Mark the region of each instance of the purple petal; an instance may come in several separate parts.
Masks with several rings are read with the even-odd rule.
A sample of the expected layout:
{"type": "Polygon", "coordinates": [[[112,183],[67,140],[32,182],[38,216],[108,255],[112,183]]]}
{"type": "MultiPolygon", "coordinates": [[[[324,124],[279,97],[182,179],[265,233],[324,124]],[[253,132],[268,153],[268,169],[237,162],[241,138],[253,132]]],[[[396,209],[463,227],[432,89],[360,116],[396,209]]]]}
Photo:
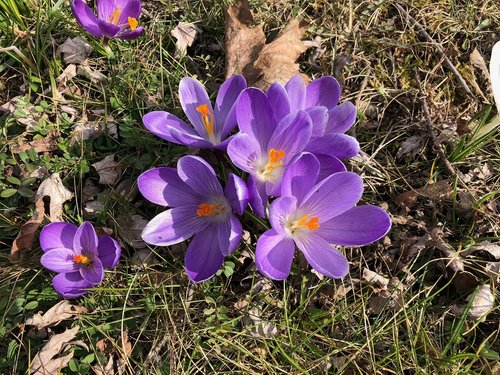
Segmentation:
{"type": "Polygon", "coordinates": [[[262,152],[259,143],[251,135],[244,133],[239,133],[232,138],[228,145],[227,150],[228,155],[233,163],[242,170],[249,173],[255,173],[260,156],[261,158],[262,152]]]}
{"type": "Polygon", "coordinates": [[[338,158],[333,156],[322,154],[314,154],[318,160],[320,164],[320,169],[319,174],[317,180],[318,182],[335,173],[348,171],[345,166],[338,158]]]}
{"type": "Polygon", "coordinates": [[[110,237],[105,235],[106,236],[99,236],[98,241],[98,246],[97,248],[98,256],[104,268],[111,269],[115,267],[118,262],[121,255],[121,248],[116,240],[110,237]]]}
{"type": "Polygon", "coordinates": [[[282,197],[278,198],[272,202],[269,208],[269,219],[271,223],[273,229],[281,236],[286,236],[285,225],[289,215],[295,211],[297,206],[297,198],[292,196],[288,197],[282,197]]]}
{"type": "Polygon", "coordinates": [[[95,14],[86,3],[82,0],[72,0],[71,7],[74,15],[77,20],[84,29],[92,35],[98,38],[102,37],[103,33],[100,29],[98,22],[99,20],[95,14]]]}
{"type": "Polygon", "coordinates": [[[126,31],[118,35],[117,37],[124,40],[130,40],[138,38],[144,31],[144,27],[140,26],[133,30],[126,31]]]}
{"type": "Polygon", "coordinates": [[[73,256],[76,255],[74,251],[70,249],[66,248],[56,248],[48,251],[43,254],[40,260],[41,264],[46,268],[54,272],[60,273],[64,273],[77,271],[79,267],[78,267],[77,263],[73,260],[73,256]]]}
{"type": "Polygon", "coordinates": [[[99,19],[98,24],[99,28],[105,37],[110,38],[114,38],[121,30],[121,28],[110,23],[99,19]]]}
{"type": "Polygon", "coordinates": [[[329,110],[328,115],[328,119],[326,127],[326,133],[344,133],[352,127],[356,120],[357,112],[356,107],[350,102],[345,102],[329,110]]]}
{"type": "Polygon", "coordinates": [[[355,156],[360,150],[359,144],[355,138],[341,133],[330,133],[318,138],[314,139],[309,142],[305,148],[306,151],[316,154],[327,154],[341,159],[355,156]]]}
{"type": "Polygon", "coordinates": [[[87,281],[93,284],[99,284],[103,280],[104,276],[104,269],[102,264],[99,258],[94,258],[91,264],[84,266],[80,267],[80,273],[83,278],[87,281]]]}
{"type": "Polygon", "coordinates": [[[226,197],[229,201],[233,210],[239,215],[243,215],[249,201],[249,194],[248,189],[244,181],[239,177],[231,173],[224,189],[224,193],[226,197]]]}
{"type": "Polygon", "coordinates": [[[75,235],[78,228],[76,225],[68,223],[62,222],[56,222],[46,225],[42,230],[40,236],[40,244],[43,251],[46,252],[52,249],[58,248],[62,248],[73,249],[73,239],[75,235]]]}
{"type": "Polygon", "coordinates": [[[285,86],[286,91],[289,99],[290,105],[292,111],[301,110],[305,109],[306,92],[306,88],[305,83],[301,75],[297,74],[289,80],[285,86]]]}
{"type": "Polygon", "coordinates": [[[337,245],[348,246],[362,246],[376,241],[385,236],[390,229],[391,225],[391,220],[385,211],[379,207],[368,205],[354,207],[340,215],[337,216],[324,223],[321,223],[321,227],[318,229],[317,234],[322,236],[329,242],[337,245]]]}
{"type": "Polygon", "coordinates": [[[239,220],[232,213],[226,221],[221,222],[216,225],[214,229],[217,231],[217,236],[220,250],[223,255],[226,256],[235,250],[239,244],[241,240],[242,234],[242,226],[239,220]]]}
{"type": "Polygon", "coordinates": [[[283,176],[281,186],[281,196],[292,196],[296,197],[299,206],[305,196],[312,188],[316,184],[318,175],[320,170],[320,163],[314,155],[309,153],[301,153],[294,158],[289,164],[286,169],[283,176]]]}
{"type": "Polygon", "coordinates": [[[116,0],[97,0],[96,3],[97,11],[99,19],[109,22],[112,14],[117,8],[116,0]]]}
{"type": "Polygon", "coordinates": [[[196,214],[198,206],[183,206],[166,210],[156,216],[147,224],[142,233],[142,239],[148,243],[159,246],[169,246],[184,241],[189,238],[194,234],[204,229],[209,224],[205,217],[201,217],[196,214]]]}
{"type": "Polygon", "coordinates": [[[178,131],[175,129],[171,129],[171,133],[175,143],[182,144],[188,147],[193,148],[215,148],[221,144],[214,144],[210,141],[203,138],[197,135],[192,135],[178,131]]]}
{"type": "Polygon", "coordinates": [[[120,25],[128,23],[128,17],[134,18],[136,19],[140,17],[141,11],[141,0],[115,0],[116,6],[120,6],[121,12],[120,17],[118,23],[120,25]]]}
{"type": "Polygon", "coordinates": [[[311,138],[315,138],[323,136],[325,132],[325,128],[327,124],[328,116],[328,111],[326,107],[318,106],[310,107],[305,109],[311,119],[312,127],[312,131],[311,138]]]}
{"type": "Polygon", "coordinates": [[[302,251],[310,265],[318,272],[330,278],[341,278],[347,275],[349,268],[349,264],[345,256],[332,246],[324,239],[318,235],[311,232],[297,240],[296,241],[297,247],[302,251]]]}
{"type": "Polygon", "coordinates": [[[237,120],[240,131],[246,133],[255,138],[256,141],[260,144],[262,149],[265,149],[276,127],[276,123],[270,102],[265,94],[261,91],[255,88],[248,88],[242,92],[237,103],[236,112],[237,120]]]}
{"type": "Polygon", "coordinates": [[[152,133],[163,139],[167,140],[171,142],[178,143],[176,139],[171,134],[172,129],[177,129],[180,133],[184,133],[192,135],[196,135],[193,128],[177,117],[167,112],[161,111],[154,111],[150,112],[143,116],[143,122],[146,128],[152,133]]]}
{"type": "Polygon", "coordinates": [[[266,193],[266,184],[250,175],[247,183],[249,194],[249,203],[254,212],[260,217],[265,218],[266,214],[266,209],[267,205],[268,197],[266,193]]]}
{"type": "Polygon", "coordinates": [[[223,191],[220,183],[218,180],[214,170],[206,161],[199,157],[195,156],[185,156],[180,158],[177,164],[178,176],[197,193],[204,197],[216,195],[217,196],[223,196],[223,191]]]}
{"type": "Polygon", "coordinates": [[[306,91],[306,98],[305,103],[306,107],[317,106],[325,106],[330,110],[336,106],[340,98],[340,86],[338,82],[334,77],[328,76],[324,76],[313,81],[307,86],[306,91]]]}
{"type": "Polygon", "coordinates": [[[67,298],[75,298],[84,295],[94,286],[87,281],[81,276],[80,272],[72,272],[70,273],[62,273],[57,275],[53,278],[52,283],[54,288],[62,297],[67,298]]]}
{"type": "MultiPolygon", "coordinates": [[[[200,136],[208,140],[209,136],[202,122],[202,117],[200,112],[195,109],[201,105],[206,105],[213,115],[213,109],[204,86],[200,82],[193,78],[189,77],[184,77],[179,84],[179,93],[181,105],[188,118],[200,136]]],[[[215,134],[220,134],[221,129],[217,130],[217,124],[214,117],[214,128],[215,134]]]]}
{"type": "Polygon", "coordinates": [[[88,256],[94,257],[97,256],[97,252],[98,238],[96,233],[92,225],[88,222],[84,222],[77,230],[74,237],[73,242],[73,247],[74,251],[78,254],[83,253],[88,256]]]}
{"type": "MultiPolygon", "coordinates": [[[[291,108],[288,97],[287,93],[283,86],[276,82],[277,83],[272,84],[266,93],[269,100],[271,106],[273,110],[276,123],[278,123],[287,115],[291,112],[291,108]]],[[[296,109],[294,107],[294,112],[296,109]]]]}
{"type": "Polygon", "coordinates": [[[236,111],[235,113],[237,99],[241,93],[247,86],[245,78],[241,75],[234,75],[224,82],[219,89],[215,105],[215,112],[214,114],[216,123],[223,125],[221,136],[223,138],[237,125],[236,118],[236,111]]]}
{"type": "Polygon", "coordinates": [[[299,208],[313,217],[319,217],[320,224],[334,217],[343,213],[355,206],[361,197],[363,192],[363,186],[362,179],[356,174],[352,172],[339,172],[328,177],[319,183],[307,194],[299,208]]]}
{"type": "Polygon", "coordinates": [[[293,240],[278,234],[273,228],[263,233],[257,241],[256,252],[256,266],[259,272],[265,276],[277,280],[282,280],[288,277],[295,251],[295,245],[293,240]]]}
{"type": "Polygon", "coordinates": [[[217,232],[211,225],[204,230],[200,232],[194,237],[189,246],[185,256],[185,265],[186,271],[190,279],[195,282],[201,282],[209,279],[214,276],[221,266],[224,260],[224,257],[220,250],[217,236],[217,232]]]}
{"type": "Polygon", "coordinates": [[[190,205],[198,205],[202,198],[200,195],[195,192],[179,178],[176,168],[161,167],[146,171],[138,177],[138,189],[145,198],[151,202],[163,206],[167,206],[174,207],[190,205]]]}

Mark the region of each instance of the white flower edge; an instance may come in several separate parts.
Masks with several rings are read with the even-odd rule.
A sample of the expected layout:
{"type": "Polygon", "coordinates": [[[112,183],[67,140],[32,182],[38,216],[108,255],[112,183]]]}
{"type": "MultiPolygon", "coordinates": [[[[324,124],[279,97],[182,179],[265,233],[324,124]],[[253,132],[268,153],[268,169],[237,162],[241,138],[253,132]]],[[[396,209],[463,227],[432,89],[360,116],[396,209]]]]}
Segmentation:
{"type": "Polygon", "coordinates": [[[500,114],[500,41],[498,41],[493,47],[491,56],[489,69],[490,71],[490,76],[493,94],[496,106],[499,114],[500,114]]]}

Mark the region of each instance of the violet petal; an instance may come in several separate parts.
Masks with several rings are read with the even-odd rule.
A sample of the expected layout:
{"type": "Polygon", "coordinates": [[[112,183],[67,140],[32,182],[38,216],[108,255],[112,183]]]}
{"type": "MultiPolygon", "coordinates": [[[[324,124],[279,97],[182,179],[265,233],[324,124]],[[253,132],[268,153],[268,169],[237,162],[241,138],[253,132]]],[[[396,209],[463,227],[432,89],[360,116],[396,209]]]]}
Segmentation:
{"type": "Polygon", "coordinates": [[[256,266],[259,272],[265,276],[277,280],[283,280],[289,275],[293,258],[294,257],[295,247],[293,240],[278,234],[273,228],[263,233],[257,241],[256,252],[256,266]]]}
{"type": "Polygon", "coordinates": [[[73,239],[75,235],[78,228],[76,225],[68,223],[62,222],[56,222],[45,225],[40,234],[40,244],[43,251],[46,252],[52,249],[58,248],[62,248],[73,249],[73,239]]]}

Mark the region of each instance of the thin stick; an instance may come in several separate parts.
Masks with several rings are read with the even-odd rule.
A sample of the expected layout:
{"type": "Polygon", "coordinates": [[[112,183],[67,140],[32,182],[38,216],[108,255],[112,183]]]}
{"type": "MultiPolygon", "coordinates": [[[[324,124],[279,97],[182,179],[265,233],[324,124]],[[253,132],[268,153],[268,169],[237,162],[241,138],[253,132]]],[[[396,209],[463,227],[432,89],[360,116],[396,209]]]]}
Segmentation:
{"type": "Polygon", "coordinates": [[[12,51],[16,54],[27,64],[28,64],[31,69],[36,72],[37,70],[36,66],[15,46],[8,46],[10,47],[0,48],[0,53],[3,52],[7,52],[12,51]]]}
{"type": "Polygon", "coordinates": [[[438,51],[443,58],[446,66],[450,69],[464,89],[468,95],[474,97],[474,95],[470,89],[466,82],[450,60],[448,59],[444,50],[439,44],[435,42],[420,23],[416,20],[402,7],[398,3],[393,5],[401,12],[405,14],[405,15],[417,31],[419,33],[438,51]]]}

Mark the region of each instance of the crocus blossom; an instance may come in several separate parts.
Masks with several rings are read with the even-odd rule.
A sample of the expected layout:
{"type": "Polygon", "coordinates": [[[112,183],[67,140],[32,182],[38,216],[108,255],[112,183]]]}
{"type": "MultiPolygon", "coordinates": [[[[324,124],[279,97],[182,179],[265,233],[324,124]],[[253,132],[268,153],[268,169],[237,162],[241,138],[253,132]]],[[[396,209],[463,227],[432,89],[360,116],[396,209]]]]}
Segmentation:
{"type": "Polygon", "coordinates": [[[227,184],[223,190],[212,167],[202,158],[194,156],[184,156],[177,162],[177,169],[165,167],[148,170],[138,177],[138,187],[143,196],[153,203],[170,208],[154,217],[143,230],[142,237],[148,243],[160,246],[168,246],[182,242],[192,237],[185,256],[185,268],[190,279],[196,282],[204,281],[212,277],[222,265],[224,258],[236,248],[241,239],[242,227],[235,214],[242,215],[248,203],[248,193],[245,183],[237,176],[230,174],[227,184]]]}
{"type": "Polygon", "coordinates": [[[492,50],[489,68],[490,72],[490,76],[494,98],[497,108],[499,115],[500,113],[500,41],[494,45],[492,50]]]}
{"type": "Polygon", "coordinates": [[[62,222],[55,222],[44,227],[40,235],[40,244],[44,253],[41,259],[41,263],[45,268],[58,273],[53,279],[53,286],[58,293],[65,298],[74,298],[85,294],[88,290],[102,281],[104,277],[104,269],[113,269],[121,256],[121,249],[118,243],[108,235],[98,236],[90,223],[85,222],[79,227],[73,224],[62,222]]]}
{"type": "Polygon", "coordinates": [[[92,35],[98,38],[104,37],[109,38],[133,39],[138,37],[142,34],[144,30],[142,26],[138,26],[138,18],[141,12],[141,4],[140,0],[97,0],[97,16],[87,4],[82,0],[72,0],[71,7],[73,12],[80,25],[88,32],[92,35]]]}
{"type": "Polygon", "coordinates": [[[320,172],[320,164],[316,157],[309,153],[304,153],[290,164],[283,177],[281,197],[274,200],[270,206],[269,217],[272,228],[262,234],[257,243],[256,252],[256,264],[259,271],[265,276],[279,280],[286,278],[289,274],[296,247],[302,252],[312,267],[318,272],[330,278],[342,278],[348,273],[349,265],[345,256],[331,244],[346,246],[363,246],[381,238],[390,230],[391,222],[386,212],[378,207],[370,205],[356,206],[363,193],[363,182],[357,174],[350,172],[337,172],[317,183],[320,172]]]}
{"type": "Polygon", "coordinates": [[[179,95],[181,105],[192,126],[170,113],[163,111],[154,111],[147,114],[143,117],[144,124],[149,131],[158,136],[171,142],[195,148],[212,148],[225,150],[229,141],[228,135],[237,125],[235,104],[240,94],[246,87],[246,79],[240,75],[235,75],[224,82],[220,87],[215,104],[215,111],[213,108],[207,93],[203,85],[195,79],[188,77],[182,79],[179,86],[179,95]]]}

